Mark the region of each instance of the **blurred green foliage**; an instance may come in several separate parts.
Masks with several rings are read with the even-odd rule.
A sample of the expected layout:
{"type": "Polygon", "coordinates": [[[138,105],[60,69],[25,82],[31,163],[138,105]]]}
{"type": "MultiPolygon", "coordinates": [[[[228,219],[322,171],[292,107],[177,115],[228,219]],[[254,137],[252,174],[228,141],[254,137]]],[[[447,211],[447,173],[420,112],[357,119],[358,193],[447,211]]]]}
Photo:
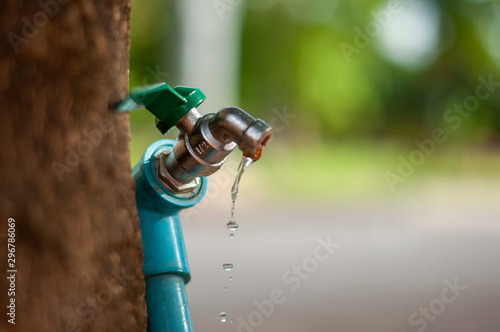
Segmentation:
{"type": "MultiPolygon", "coordinates": [[[[298,1],[282,1],[265,10],[248,9],[243,37],[242,80],[242,105],[253,110],[268,110],[279,105],[286,105],[300,115],[304,126],[311,131],[319,132],[323,138],[350,137],[380,138],[384,137],[413,138],[427,135],[433,128],[447,125],[443,121],[444,112],[455,103],[462,102],[466,96],[473,94],[478,83],[477,76],[491,74],[500,82],[499,68],[494,63],[494,58],[499,63],[500,40],[497,34],[496,41],[490,41],[490,51],[483,40],[485,34],[492,33],[484,27],[492,25],[497,27],[500,20],[500,5],[493,1],[435,1],[438,6],[441,20],[439,56],[433,63],[421,70],[398,67],[379,54],[375,40],[358,54],[353,54],[351,62],[347,61],[339,46],[343,42],[354,44],[355,27],[363,29],[368,22],[374,19],[372,14],[384,1],[357,1],[351,2],[321,1],[302,2],[298,1]],[[327,3],[333,4],[334,9],[325,8],[327,3]]],[[[500,129],[500,92],[481,103],[479,111],[473,113],[461,127],[451,132],[452,136],[462,139],[483,142],[496,138],[500,129]]]]}
{"type": "MultiPolygon", "coordinates": [[[[381,138],[391,136],[413,138],[424,135],[437,126],[447,126],[443,121],[443,114],[450,107],[474,92],[478,76],[492,74],[500,80],[499,68],[493,62],[500,63],[500,40],[497,36],[500,18],[500,5],[495,1],[442,0],[433,2],[438,6],[440,21],[440,36],[439,57],[422,70],[413,70],[393,64],[377,51],[377,37],[358,54],[354,54],[348,62],[339,45],[344,42],[354,45],[355,27],[363,30],[366,24],[374,19],[373,12],[381,9],[385,1],[355,1],[349,2],[326,0],[299,1],[257,0],[247,4],[242,40],[241,77],[241,106],[264,118],[272,116],[272,109],[285,106],[300,117],[301,131],[314,131],[324,138],[349,137],[381,138]]],[[[154,0],[147,2],[134,1],[132,9],[130,75],[131,86],[153,83],[158,78],[150,73],[155,70],[163,80],[178,82],[177,50],[173,48],[179,35],[177,1],[154,0]]],[[[452,132],[452,136],[462,139],[483,142],[496,138],[500,129],[500,92],[480,104],[480,112],[473,112],[464,125],[452,132]]],[[[151,117],[134,115],[134,122],[151,117]]]]}

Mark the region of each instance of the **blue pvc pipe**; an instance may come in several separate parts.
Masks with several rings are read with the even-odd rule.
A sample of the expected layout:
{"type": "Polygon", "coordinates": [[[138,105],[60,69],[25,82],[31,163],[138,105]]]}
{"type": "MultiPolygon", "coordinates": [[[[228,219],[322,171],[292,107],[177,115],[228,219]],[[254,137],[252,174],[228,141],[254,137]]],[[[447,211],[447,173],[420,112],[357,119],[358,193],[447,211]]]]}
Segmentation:
{"type": "Polygon", "coordinates": [[[182,277],[174,274],[166,274],[166,275],[150,278],[146,280],[146,298],[148,310],[148,331],[154,332],[159,331],[169,332],[188,331],[193,331],[185,288],[185,282],[182,277]]]}
{"type": "Polygon", "coordinates": [[[181,227],[178,213],[183,209],[193,206],[201,200],[206,192],[207,184],[206,178],[201,178],[198,187],[190,194],[174,194],[158,180],[155,169],[156,157],[161,153],[172,149],[173,140],[161,140],[152,144],[145,152],[141,160],[134,168],[132,174],[136,184],[136,202],[139,216],[143,247],[144,262],[143,266],[146,283],[146,297],[148,317],[148,332],[193,332],[185,289],[185,284],[191,280],[181,227]]]}

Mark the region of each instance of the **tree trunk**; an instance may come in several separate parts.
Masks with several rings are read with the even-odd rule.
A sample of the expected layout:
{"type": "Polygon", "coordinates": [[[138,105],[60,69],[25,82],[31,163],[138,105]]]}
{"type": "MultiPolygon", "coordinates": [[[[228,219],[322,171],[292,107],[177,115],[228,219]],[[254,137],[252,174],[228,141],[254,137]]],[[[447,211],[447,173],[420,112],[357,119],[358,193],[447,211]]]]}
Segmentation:
{"type": "Polygon", "coordinates": [[[141,245],[129,158],[129,134],[128,115],[115,113],[111,105],[126,96],[128,88],[128,60],[130,0],[49,0],[33,1],[5,0],[1,8],[0,89],[0,141],[3,146],[0,153],[0,276],[0,331],[144,331],[146,327],[141,245]],[[15,262],[7,260],[8,238],[15,233],[15,262]],[[11,300],[15,299],[15,326],[8,314],[11,300]],[[8,229],[8,220],[16,227],[8,229]],[[15,294],[10,291],[14,279],[15,294]]]}

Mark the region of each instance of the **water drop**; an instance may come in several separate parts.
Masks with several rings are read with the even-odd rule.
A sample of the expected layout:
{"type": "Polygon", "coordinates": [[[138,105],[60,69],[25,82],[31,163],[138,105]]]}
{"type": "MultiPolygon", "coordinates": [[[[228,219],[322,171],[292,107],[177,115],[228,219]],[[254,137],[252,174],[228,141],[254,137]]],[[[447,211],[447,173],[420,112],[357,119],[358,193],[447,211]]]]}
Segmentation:
{"type": "Polygon", "coordinates": [[[231,318],[230,323],[233,323],[233,319],[232,320],[231,318]]]}
{"type": "Polygon", "coordinates": [[[227,291],[227,287],[224,287],[224,291],[227,291]]]}
{"type": "Polygon", "coordinates": [[[226,225],[227,229],[231,231],[235,231],[239,226],[238,225],[235,221],[229,221],[226,225]]]}
{"type": "Polygon", "coordinates": [[[232,281],[233,279],[232,275],[231,277],[230,275],[229,280],[232,281]]]}
{"type": "Polygon", "coordinates": [[[223,269],[227,271],[228,271],[232,270],[233,266],[233,264],[231,263],[226,263],[224,264],[223,265],[223,269]]]}
{"type": "Polygon", "coordinates": [[[229,236],[230,238],[234,238],[234,234],[232,232],[229,236]]]}
{"type": "Polygon", "coordinates": [[[218,317],[219,317],[219,320],[224,323],[225,322],[227,321],[227,314],[225,312],[221,312],[218,317]]]}

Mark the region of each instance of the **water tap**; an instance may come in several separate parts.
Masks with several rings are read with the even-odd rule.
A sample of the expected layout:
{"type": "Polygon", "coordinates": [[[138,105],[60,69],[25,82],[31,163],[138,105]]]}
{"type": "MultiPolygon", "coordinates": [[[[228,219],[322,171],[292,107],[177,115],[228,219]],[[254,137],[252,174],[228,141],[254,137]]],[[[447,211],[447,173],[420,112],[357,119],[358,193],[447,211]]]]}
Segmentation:
{"type": "Polygon", "coordinates": [[[206,98],[199,89],[180,87],[170,88],[167,84],[163,83],[158,85],[142,88],[131,93],[128,98],[117,105],[118,110],[124,111],[139,107],[145,107],[157,117],[156,127],[164,134],[175,126],[181,131],[171,150],[157,155],[156,168],[158,177],[165,186],[175,193],[188,193],[194,190],[198,185],[197,178],[211,175],[221,167],[230,153],[238,146],[243,155],[255,161],[259,159],[263,148],[272,134],[272,128],[262,120],[256,119],[237,107],[225,107],[218,112],[201,116],[196,107],[206,98]]]}

